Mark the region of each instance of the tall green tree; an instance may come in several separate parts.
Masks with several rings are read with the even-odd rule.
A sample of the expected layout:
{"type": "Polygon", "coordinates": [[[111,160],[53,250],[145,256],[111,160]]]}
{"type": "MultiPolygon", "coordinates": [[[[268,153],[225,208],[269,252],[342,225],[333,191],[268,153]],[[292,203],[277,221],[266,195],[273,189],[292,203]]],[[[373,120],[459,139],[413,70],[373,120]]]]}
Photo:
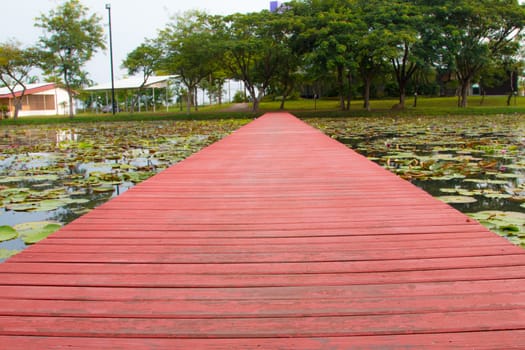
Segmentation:
{"type": "Polygon", "coordinates": [[[216,70],[220,61],[219,53],[215,33],[215,24],[216,18],[205,13],[197,11],[191,11],[179,16],[174,17],[172,22],[163,30],[159,34],[157,42],[163,53],[163,57],[160,64],[160,69],[169,74],[177,75],[187,90],[187,112],[190,113],[192,105],[198,106],[195,102],[196,96],[196,90],[199,84],[216,70]]]}
{"type": "Polygon", "coordinates": [[[40,56],[38,50],[35,48],[23,48],[20,42],[13,41],[8,41],[0,44],[0,80],[9,90],[13,98],[13,102],[15,107],[13,118],[17,119],[22,106],[22,100],[25,95],[26,89],[26,80],[28,80],[31,71],[38,66],[40,56]],[[17,89],[21,92],[16,93],[17,89]]]}
{"type": "Polygon", "coordinates": [[[479,79],[479,73],[494,60],[501,60],[501,56],[510,56],[519,49],[519,38],[525,23],[525,5],[520,5],[517,0],[448,0],[432,7],[437,25],[432,28],[439,28],[437,36],[443,39],[437,42],[442,50],[443,65],[456,72],[457,78],[460,84],[460,107],[467,107],[470,88],[475,79],[479,79]]]}
{"type": "Polygon", "coordinates": [[[162,51],[153,41],[146,41],[128,54],[126,58],[122,63],[122,67],[127,69],[128,74],[133,75],[138,74],[142,74],[142,82],[139,87],[138,92],[133,100],[131,109],[133,112],[140,97],[142,90],[150,77],[160,68],[162,57],[162,51]]]}
{"type": "Polygon", "coordinates": [[[381,14],[377,12],[381,7],[376,0],[359,0],[357,8],[359,11],[358,19],[359,21],[358,34],[360,38],[357,42],[357,61],[363,85],[363,107],[368,110],[371,110],[370,101],[372,82],[377,76],[385,73],[389,64],[388,57],[396,57],[396,46],[390,45],[391,37],[389,30],[381,20],[381,14]]]}
{"type": "Polygon", "coordinates": [[[282,19],[279,14],[263,11],[258,13],[236,14],[225,17],[223,23],[221,31],[221,38],[225,45],[224,57],[223,62],[233,79],[243,81],[253,103],[252,110],[257,111],[262,98],[276,76],[288,53],[284,38],[285,34],[282,19]]]}
{"type": "Polygon", "coordinates": [[[399,93],[399,104],[395,107],[400,108],[405,108],[405,103],[407,92],[407,88],[413,76],[420,67],[425,64],[426,53],[423,40],[423,32],[426,26],[426,14],[424,9],[413,1],[401,0],[371,0],[376,4],[377,22],[383,29],[383,39],[385,43],[390,49],[385,53],[387,58],[391,63],[398,87],[399,93]]]}
{"type": "Polygon", "coordinates": [[[46,14],[42,14],[35,19],[35,26],[43,29],[43,34],[39,40],[40,49],[46,54],[41,64],[45,74],[56,77],[62,81],[69,96],[69,114],[72,118],[74,114],[74,107],[73,98],[75,89],[81,88],[87,81],[87,72],[83,70],[85,63],[90,60],[99,49],[105,49],[104,31],[100,17],[94,14],[89,15],[89,9],[78,0],[68,0],[46,14]]]}
{"type": "Polygon", "coordinates": [[[340,102],[341,110],[349,109],[352,90],[352,84],[357,68],[357,44],[360,39],[358,32],[359,21],[358,12],[355,7],[355,1],[347,0],[306,0],[294,2],[290,5],[296,13],[304,18],[304,31],[299,35],[298,39],[305,47],[304,57],[306,68],[320,79],[329,77],[335,80],[340,102]]]}
{"type": "Polygon", "coordinates": [[[302,56],[296,46],[301,44],[296,42],[296,34],[304,28],[301,18],[294,15],[294,13],[285,7],[279,12],[278,16],[275,16],[268,27],[270,31],[268,35],[272,36],[280,48],[279,54],[280,58],[278,62],[274,77],[270,83],[270,87],[277,95],[281,96],[280,110],[284,109],[287,98],[297,90],[298,86],[303,79],[301,72],[302,56]]]}

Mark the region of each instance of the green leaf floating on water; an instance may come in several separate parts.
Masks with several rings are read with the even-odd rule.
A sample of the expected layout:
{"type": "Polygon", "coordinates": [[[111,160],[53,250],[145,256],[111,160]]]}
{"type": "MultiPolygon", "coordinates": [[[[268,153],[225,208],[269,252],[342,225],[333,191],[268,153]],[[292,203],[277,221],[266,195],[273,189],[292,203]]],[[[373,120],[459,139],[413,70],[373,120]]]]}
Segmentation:
{"type": "Polygon", "coordinates": [[[493,211],[484,211],[480,212],[467,214],[492,231],[506,237],[515,236],[522,236],[525,232],[525,213],[515,212],[493,211]]]}
{"type": "Polygon", "coordinates": [[[453,193],[457,193],[458,191],[458,189],[454,188],[442,188],[441,187],[440,192],[452,194],[453,193]]]}
{"type": "Polygon", "coordinates": [[[45,221],[40,222],[32,222],[16,225],[14,226],[20,234],[20,238],[27,244],[33,244],[38,242],[44,239],[61,228],[61,225],[53,222],[45,221]]]}
{"type": "Polygon", "coordinates": [[[96,187],[92,188],[92,191],[95,193],[105,193],[112,192],[116,189],[114,187],[106,186],[99,186],[101,187],[96,187]]]}
{"type": "Polygon", "coordinates": [[[7,259],[20,252],[19,250],[14,250],[0,249],[0,259],[7,259]]]}
{"type": "Polygon", "coordinates": [[[14,228],[10,226],[4,225],[5,226],[0,226],[0,242],[6,241],[14,239],[18,237],[18,232],[14,228]]]}
{"type": "Polygon", "coordinates": [[[476,198],[464,196],[457,196],[451,195],[449,196],[445,196],[435,197],[438,199],[446,203],[453,204],[464,204],[477,202],[476,198]]]}

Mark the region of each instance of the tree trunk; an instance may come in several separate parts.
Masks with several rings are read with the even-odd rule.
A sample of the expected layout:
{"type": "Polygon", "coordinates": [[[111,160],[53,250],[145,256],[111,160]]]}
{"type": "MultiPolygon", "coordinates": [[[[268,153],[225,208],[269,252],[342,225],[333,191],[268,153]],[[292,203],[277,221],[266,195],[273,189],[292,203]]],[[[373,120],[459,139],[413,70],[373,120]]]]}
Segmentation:
{"type": "Polygon", "coordinates": [[[14,105],[15,109],[14,110],[13,119],[18,119],[19,112],[22,108],[22,100],[23,96],[14,99],[14,105]]]}
{"type": "Polygon", "coordinates": [[[285,106],[285,102],[287,98],[292,92],[294,88],[294,84],[288,81],[285,85],[285,87],[283,91],[283,94],[280,106],[280,110],[284,110],[285,106]]]}
{"type": "Polygon", "coordinates": [[[258,112],[260,103],[258,99],[259,98],[255,98],[253,101],[252,108],[252,112],[258,112]]]}
{"type": "Polygon", "coordinates": [[[337,70],[337,83],[339,96],[340,104],[340,109],[344,111],[345,109],[345,101],[344,90],[343,71],[343,67],[338,65],[337,70]]]}
{"type": "Polygon", "coordinates": [[[194,90],[194,110],[197,112],[199,110],[198,97],[198,87],[195,87],[194,90]]]}
{"type": "Polygon", "coordinates": [[[470,79],[463,79],[465,80],[461,80],[460,100],[460,106],[458,107],[465,108],[468,106],[468,96],[470,84],[470,79]]]}
{"type": "Polygon", "coordinates": [[[371,83],[371,79],[370,77],[366,77],[365,79],[364,94],[364,103],[363,107],[368,111],[371,111],[370,102],[370,95],[371,83]]]}
{"type": "Polygon", "coordinates": [[[250,85],[248,85],[245,81],[245,89],[249,92],[250,96],[252,99],[252,112],[258,112],[260,103],[260,99],[258,95],[255,90],[255,87],[250,85]]]}
{"type": "Polygon", "coordinates": [[[190,94],[190,90],[189,88],[186,97],[187,95],[187,113],[188,115],[191,114],[191,110],[192,98],[193,98],[191,92],[190,94]]]}
{"type": "Polygon", "coordinates": [[[346,101],[347,101],[345,110],[349,111],[351,107],[352,93],[352,89],[353,79],[352,75],[350,71],[348,71],[347,78],[348,84],[348,88],[346,101]]]}
{"type": "Polygon", "coordinates": [[[405,82],[400,82],[399,85],[399,106],[398,104],[399,109],[403,109],[405,108],[406,94],[406,86],[405,82]]]}

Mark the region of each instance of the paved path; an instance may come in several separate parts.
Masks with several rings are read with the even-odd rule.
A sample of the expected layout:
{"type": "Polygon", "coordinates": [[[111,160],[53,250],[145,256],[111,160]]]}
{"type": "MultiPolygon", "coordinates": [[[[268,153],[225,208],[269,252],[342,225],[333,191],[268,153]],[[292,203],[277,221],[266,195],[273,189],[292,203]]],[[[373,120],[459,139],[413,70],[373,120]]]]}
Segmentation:
{"type": "Polygon", "coordinates": [[[51,237],[0,265],[0,349],[407,349],[449,348],[494,349],[525,347],[525,253],[448,206],[286,113],[265,115],[226,138],[134,188],[70,224],[51,237]]]}

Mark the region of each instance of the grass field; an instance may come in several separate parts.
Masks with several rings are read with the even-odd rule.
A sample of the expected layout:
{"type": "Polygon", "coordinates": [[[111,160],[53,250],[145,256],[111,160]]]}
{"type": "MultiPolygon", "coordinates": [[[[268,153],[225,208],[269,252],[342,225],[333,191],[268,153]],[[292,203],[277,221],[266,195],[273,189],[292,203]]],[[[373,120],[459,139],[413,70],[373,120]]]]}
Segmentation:
{"type": "MultiPolygon", "coordinates": [[[[415,115],[419,116],[460,115],[521,114],[525,114],[525,97],[517,97],[512,99],[510,107],[506,105],[507,96],[486,96],[483,105],[480,105],[481,96],[471,96],[469,100],[469,108],[457,108],[457,97],[435,98],[419,97],[417,107],[413,107],[413,98],[408,98],[406,110],[391,110],[392,106],[398,102],[394,99],[375,100],[371,101],[372,111],[363,110],[363,100],[353,100],[350,111],[340,111],[337,100],[294,100],[286,102],[285,109],[295,114],[299,117],[328,117],[391,116],[415,115]]],[[[239,112],[230,111],[231,104],[208,106],[200,107],[198,112],[193,111],[188,115],[185,109],[181,112],[178,106],[171,107],[169,111],[164,110],[156,112],[127,113],[123,112],[116,115],[106,114],[81,113],[73,118],[64,116],[46,117],[22,117],[17,120],[9,119],[0,121],[0,125],[14,125],[67,123],[88,122],[94,122],[160,120],[199,120],[233,118],[255,117],[265,112],[278,111],[280,106],[280,100],[271,102],[261,102],[259,113],[253,113],[249,111],[239,112]]]]}

